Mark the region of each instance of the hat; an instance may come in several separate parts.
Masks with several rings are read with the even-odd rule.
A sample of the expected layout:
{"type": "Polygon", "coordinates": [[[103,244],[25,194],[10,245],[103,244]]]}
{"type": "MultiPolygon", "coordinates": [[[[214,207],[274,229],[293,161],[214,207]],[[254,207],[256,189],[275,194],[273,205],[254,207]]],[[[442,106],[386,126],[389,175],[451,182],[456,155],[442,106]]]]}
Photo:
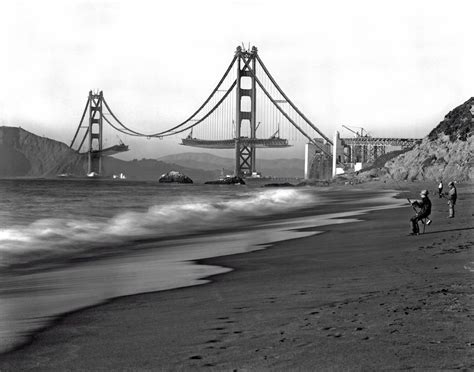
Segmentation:
{"type": "Polygon", "coordinates": [[[448,186],[454,186],[454,183],[452,181],[448,183],[448,186]]]}
{"type": "Polygon", "coordinates": [[[428,190],[421,190],[420,195],[420,196],[424,197],[428,195],[429,194],[428,190]]]}

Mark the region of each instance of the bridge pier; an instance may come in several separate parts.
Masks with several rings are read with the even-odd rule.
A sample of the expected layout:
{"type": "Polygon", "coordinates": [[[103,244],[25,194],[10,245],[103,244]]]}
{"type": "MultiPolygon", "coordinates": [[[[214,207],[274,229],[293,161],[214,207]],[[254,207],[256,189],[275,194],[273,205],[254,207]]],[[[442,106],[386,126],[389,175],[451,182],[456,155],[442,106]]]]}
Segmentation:
{"type": "Polygon", "coordinates": [[[331,180],[333,166],[332,162],[334,158],[331,154],[331,145],[326,141],[322,139],[318,139],[314,138],[315,143],[308,142],[305,146],[305,154],[304,177],[306,179],[327,180],[331,180]]]}

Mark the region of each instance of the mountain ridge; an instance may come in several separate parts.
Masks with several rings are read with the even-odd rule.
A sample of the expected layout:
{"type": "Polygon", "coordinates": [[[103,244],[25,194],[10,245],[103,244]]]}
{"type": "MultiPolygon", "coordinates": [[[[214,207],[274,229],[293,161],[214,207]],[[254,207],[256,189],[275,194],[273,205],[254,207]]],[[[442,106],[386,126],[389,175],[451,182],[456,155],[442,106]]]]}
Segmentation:
{"type": "MultiPolygon", "coordinates": [[[[226,174],[233,172],[235,161],[234,159],[207,153],[193,152],[184,153],[168,155],[157,158],[159,160],[183,166],[185,164],[197,168],[212,171],[221,172],[223,168],[226,174]]],[[[258,172],[265,176],[284,177],[303,177],[304,173],[304,160],[295,158],[287,159],[262,159],[257,157],[256,162],[256,167],[258,172]]]]}
{"type": "MultiPolygon", "coordinates": [[[[0,177],[39,177],[43,178],[54,177],[62,173],[71,174],[83,178],[87,172],[87,157],[77,153],[64,143],[34,134],[20,127],[0,126],[0,177]]],[[[124,173],[131,179],[152,180],[158,180],[161,175],[171,170],[175,170],[185,174],[198,182],[217,178],[218,173],[170,164],[158,160],[148,159],[129,161],[120,160],[106,155],[103,159],[103,175],[111,178],[113,174],[124,173]]]]}

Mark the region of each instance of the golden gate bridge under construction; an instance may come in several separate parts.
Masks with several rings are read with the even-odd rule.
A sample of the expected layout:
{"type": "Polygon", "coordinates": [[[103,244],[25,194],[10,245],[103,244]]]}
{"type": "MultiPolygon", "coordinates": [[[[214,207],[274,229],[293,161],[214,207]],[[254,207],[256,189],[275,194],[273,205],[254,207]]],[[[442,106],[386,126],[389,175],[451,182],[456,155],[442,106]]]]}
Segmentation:
{"type": "Polygon", "coordinates": [[[213,149],[233,149],[235,155],[234,176],[244,177],[256,174],[256,152],[258,148],[283,148],[291,146],[289,141],[305,140],[307,144],[306,159],[308,165],[316,159],[332,163],[332,175],[338,165],[342,167],[357,160],[357,154],[361,155],[359,160],[365,161],[384,152],[385,146],[393,145],[412,146],[416,139],[389,139],[365,137],[340,139],[338,133],[333,141],[312,123],[288,97],[277,83],[261,59],[255,46],[250,49],[246,49],[239,46],[223,75],[208,97],[195,112],[182,122],[162,131],[153,133],[143,133],[124,124],[112,110],[102,92],[90,92],[80,121],[70,146],[74,150],[88,157],[88,173],[102,174],[102,156],[110,155],[129,150],[125,144],[104,146],[104,129],[107,124],[111,130],[133,137],[162,138],[181,135],[181,145],[213,149]],[[308,154],[308,145],[313,149],[312,154],[308,154]]]}

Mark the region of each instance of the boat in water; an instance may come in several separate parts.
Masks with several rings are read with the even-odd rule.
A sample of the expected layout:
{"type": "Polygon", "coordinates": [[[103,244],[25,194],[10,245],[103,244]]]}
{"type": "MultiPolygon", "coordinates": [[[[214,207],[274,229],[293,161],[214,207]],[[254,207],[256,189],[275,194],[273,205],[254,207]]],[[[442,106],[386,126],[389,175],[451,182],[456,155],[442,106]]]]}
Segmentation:
{"type": "Polygon", "coordinates": [[[118,175],[114,174],[113,177],[113,179],[126,179],[126,178],[125,174],[121,173],[118,175]]]}

